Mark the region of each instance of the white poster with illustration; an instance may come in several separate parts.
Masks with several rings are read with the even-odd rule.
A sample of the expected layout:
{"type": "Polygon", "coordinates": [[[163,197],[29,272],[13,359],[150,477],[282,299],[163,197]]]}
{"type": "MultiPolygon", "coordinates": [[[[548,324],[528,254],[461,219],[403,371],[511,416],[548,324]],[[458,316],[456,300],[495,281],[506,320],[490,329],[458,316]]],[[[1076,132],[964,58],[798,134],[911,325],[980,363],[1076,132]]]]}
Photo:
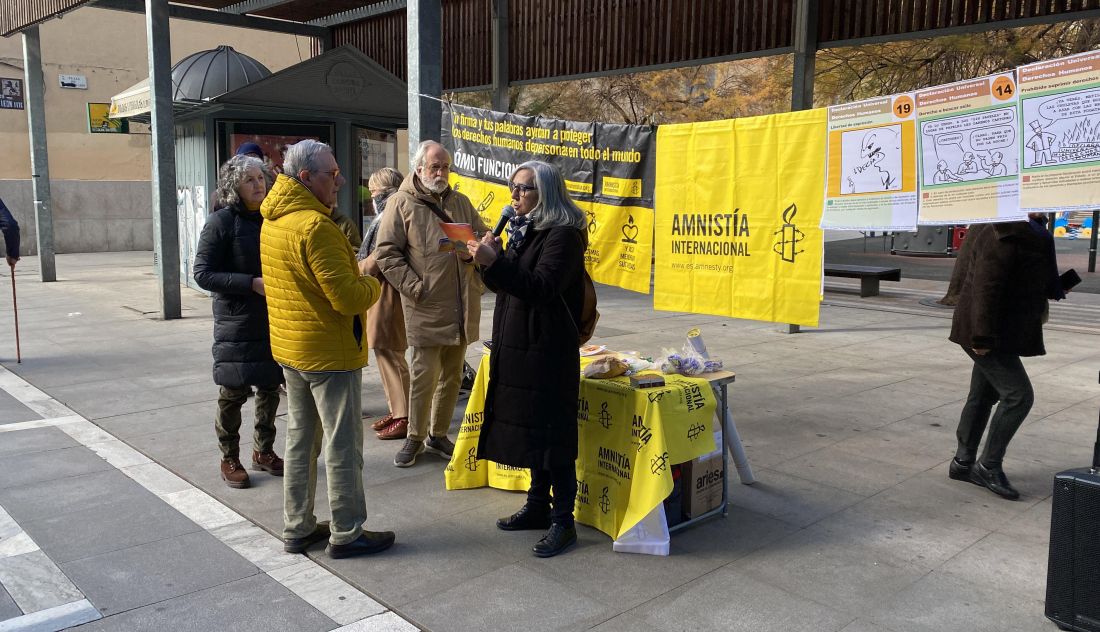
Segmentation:
{"type": "Polygon", "coordinates": [[[828,113],[827,180],[824,212],[821,227],[829,229],[880,230],[911,230],[916,226],[917,202],[914,99],[910,93],[830,107],[828,113]]]}
{"type": "Polygon", "coordinates": [[[1019,148],[1020,140],[1015,73],[1010,72],[924,89],[916,93],[920,166],[920,197],[918,223],[940,225],[999,222],[1027,218],[1019,208],[1019,148]]]}
{"type": "Polygon", "coordinates": [[[1025,66],[1018,67],[1021,126],[1020,166],[1020,205],[1025,212],[1088,210],[1100,207],[1100,52],[1089,52],[1025,66]]]}

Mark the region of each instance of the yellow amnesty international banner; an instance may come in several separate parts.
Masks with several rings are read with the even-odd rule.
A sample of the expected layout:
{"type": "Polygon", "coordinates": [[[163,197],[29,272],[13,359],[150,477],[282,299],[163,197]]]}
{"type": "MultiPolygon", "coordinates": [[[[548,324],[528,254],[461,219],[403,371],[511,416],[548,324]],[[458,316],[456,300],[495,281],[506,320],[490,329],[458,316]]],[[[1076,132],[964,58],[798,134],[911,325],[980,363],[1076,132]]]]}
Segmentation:
{"type": "MultiPolygon", "coordinates": [[[[688,461],[715,450],[714,429],[715,398],[707,380],[665,375],[666,387],[651,389],[633,389],[627,377],[602,380],[582,380],[578,410],[579,453],[577,463],[578,492],[574,517],[580,522],[596,528],[615,539],[633,527],[668,497],[673,487],[671,465],[688,461]]],[[[513,491],[527,491],[530,483],[529,471],[477,459],[476,449],[483,419],[484,400],[488,377],[488,355],[482,360],[460,429],[453,457],[445,471],[445,483],[448,490],[488,486],[513,491]]]]}
{"type": "Polygon", "coordinates": [[[826,110],[821,109],[768,116],[659,127],[655,198],[655,309],[700,313],[811,326],[818,325],[822,281],[823,237],[820,227],[825,179],[826,110]]]}
{"type": "Polygon", "coordinates": [[[443,115],[443,141],[453,153],[451,185],[468,196],[488,226],[495,226],[503,209],[512,199],[506,185],[514,168],[527,160],[543,160],[560,168],[567,187],[576,204],[586,214],[589,246],[585,255],[586,265],[594,281],[648,294],[652,255],[655,127],[649,126],[579,122],[503,113],[445,103],[443,115]]]}

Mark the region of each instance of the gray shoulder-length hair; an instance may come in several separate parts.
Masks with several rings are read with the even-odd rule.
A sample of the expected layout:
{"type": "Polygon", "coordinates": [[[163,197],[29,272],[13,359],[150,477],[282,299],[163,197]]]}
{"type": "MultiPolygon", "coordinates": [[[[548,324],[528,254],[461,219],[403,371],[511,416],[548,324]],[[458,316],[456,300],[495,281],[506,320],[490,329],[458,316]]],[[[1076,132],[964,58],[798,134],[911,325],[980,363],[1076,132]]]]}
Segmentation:
{"type": "Polygon", "coordinates": [[[254,156],[242,155],[235,155],[225,162],[219,170],[219,175],[216,190],[218,203],[224,206],[237,205],[240,201],[238,190],[247,171],[253,167],[259,169],[266,179],[266,168],[264,162],[254,156]]]}
{"type": "Polygon", "coordinates": [[[539,196],[539,202],[529,214],[529,219],[534,227],[541,230],[559,226],[570,226],[583,231],[586,226],[584,214],[569,196],[564,179],[557,167],[543,161],[528,161],[517,166],[509,179],[510,183],[519,171],[529,169],[535,174],[535,183],[539,196]]]}

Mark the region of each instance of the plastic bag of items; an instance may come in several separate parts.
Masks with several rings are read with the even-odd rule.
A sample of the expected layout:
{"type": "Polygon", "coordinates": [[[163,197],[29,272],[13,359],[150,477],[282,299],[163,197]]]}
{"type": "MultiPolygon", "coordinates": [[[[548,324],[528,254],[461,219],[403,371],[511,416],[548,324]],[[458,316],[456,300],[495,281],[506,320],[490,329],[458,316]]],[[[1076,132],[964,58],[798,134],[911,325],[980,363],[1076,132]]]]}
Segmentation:
{"type": "Polygon", "coordinates": [[[664,357],[660,364],[660,370],[666,374],[676,374],[691,376],[717,371],[723,368],[723,362],[719,359],[710,358],[698,329],[691,329],[687,335],[687,341],[681,351],[665,348],[662,353],[664,357]]]}

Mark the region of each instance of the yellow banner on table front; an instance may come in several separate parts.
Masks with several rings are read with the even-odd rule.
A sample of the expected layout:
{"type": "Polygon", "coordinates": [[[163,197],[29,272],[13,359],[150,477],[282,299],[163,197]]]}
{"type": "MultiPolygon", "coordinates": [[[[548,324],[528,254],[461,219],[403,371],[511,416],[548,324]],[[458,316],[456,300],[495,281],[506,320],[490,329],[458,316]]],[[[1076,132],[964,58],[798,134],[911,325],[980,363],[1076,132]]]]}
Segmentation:
{"type": "Polygon", "coordinates": [[[767,116],[658,127],[655,203],[655,274],[654,307],[661,310],[691,312],[810,326],[818,325],[822,278],[823,238],[820,226],[824,196],[827,110],[822,109],[767,116]]]}
{"type": "MultiPolygon", "coordinates": [[[[635,390],[626,377],[603,380],[582,379],[578,407],[578,457],[576,465],[578,489],[574,515],[579,522],[596,528],[614,538],[629,530],[666,499],[673,489],[671,465],[688,461],[715,450],[714,427],[715,398],[707,380],[665,375],[666,387],[635,390]]],[[[530,484],[529,470],[504,466],[477,458],[477,446],[484,414],[484,402],[489,373],[488,356],[483,356],[458,435],[453,456],[445,471],[445,485],[448,490],[477,488],[486,486],[513,491],[526,491],[530,484]]]]}

